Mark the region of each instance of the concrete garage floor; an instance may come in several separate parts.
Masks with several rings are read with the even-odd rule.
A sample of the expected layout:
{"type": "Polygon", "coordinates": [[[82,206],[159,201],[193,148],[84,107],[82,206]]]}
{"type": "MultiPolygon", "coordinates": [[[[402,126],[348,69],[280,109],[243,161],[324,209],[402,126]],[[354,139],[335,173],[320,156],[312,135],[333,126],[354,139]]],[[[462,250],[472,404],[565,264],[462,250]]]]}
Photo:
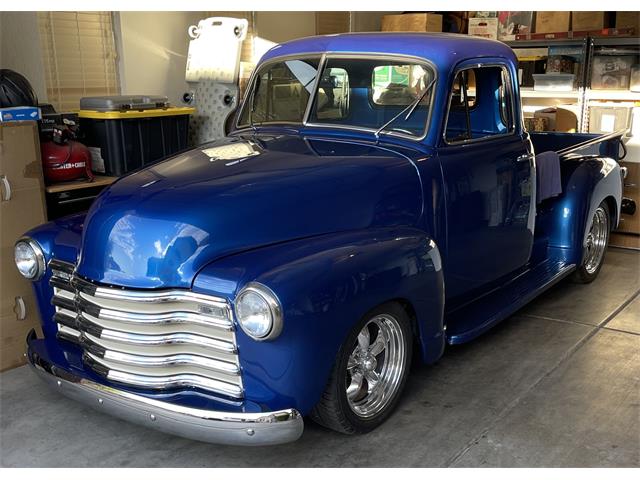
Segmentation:
{"type": "Polygon", "coordinates": [[[471,344],[450,348],[436,366],[414,366],[398,410],[382,427],[365,436],[347,437],[324,429],[308,421],[303,437],[296,443],[274,447],[245,448],[219,446],[184,440],[120,421],[73,402],[47,389],[25,366],[0,375],[0,458],[2,466],[189,467],[241,466],[288,467],[392,466],[613,467],[640,467],[640,254],[611,248],[598,280],[587,286],[563,282],[506,321],[471,344]]]}

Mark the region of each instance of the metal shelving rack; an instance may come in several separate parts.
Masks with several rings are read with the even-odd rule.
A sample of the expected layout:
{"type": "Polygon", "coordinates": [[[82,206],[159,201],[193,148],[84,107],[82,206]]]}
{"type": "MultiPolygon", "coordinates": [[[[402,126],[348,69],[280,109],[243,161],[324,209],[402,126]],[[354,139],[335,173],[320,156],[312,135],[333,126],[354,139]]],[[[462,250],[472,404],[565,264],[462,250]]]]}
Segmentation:
{"type": "Polygon", "coordinates": [[[585,132],[589,129],[589,107],[593,102],[604,101],[640,102],[640,93],[627,90],[599,89],[596,90],[592,89],[592,82],[593,60],[598,47],[639,47],[638,52],[640,55],[640,37],[589,37],[588,52],[585,81],[584,104],[582,124],[585,132]]]}
{"type": "Polygon", "coordinates": [[[574,39],[538,40],[510,41],[505,43],[515,49],[538,48],[563,47],[579,47],[581,59],[579,71],[577,73],[576,89],[569,91],[539,91],[531,89],[521,89],[521,96],[524,102],[529,101],[526,99],[539,99],[547,102],[550,106],[554,104],[563,103],[576,104],[578,112],[578,130],[583,131],[582,125],[583,121],[585,108],[584,101],[585,99],[584,94],[587,77],[587,68],[589,52],[589,38],[576,38],[574,39]]]}
{"type": "Polygon", "coordinates": [[[511,41],[505,43],[514,49],[527,48],[548,48],[554,46],[566,47],[579,46],[581,50],[582,59],[578,73],[577,90],[562,92],[540,91],[521,89],[521,96],[525,102],[530,98],[548,100],[551,105],[554,100],[575,100],[578,107],[578,130],[584,133],[588,132],[589,112],[590,102],[601,100],[626,101],[640,102],[640,93],[631,92],[627,90],[591,90],[591,82],[594,53],[598,47],[607,46],[640,46],[640,37],[587,37],[571,39],[511,41]]]}

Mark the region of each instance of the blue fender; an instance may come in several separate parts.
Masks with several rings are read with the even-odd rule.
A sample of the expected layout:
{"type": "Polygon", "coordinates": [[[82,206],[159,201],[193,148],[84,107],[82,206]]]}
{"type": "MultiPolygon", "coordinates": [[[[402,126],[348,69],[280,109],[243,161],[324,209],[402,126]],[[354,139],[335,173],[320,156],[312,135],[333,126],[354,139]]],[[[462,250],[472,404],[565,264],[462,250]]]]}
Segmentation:
{"type": "MultiPolygon", "coordinates": [[[[85,214],[76,214],[43,224],[28,231],[24,235],[35,239],[43,249],[46,265],[53,258],[72,263],[76,262],[78,252],[80,248],[82,232],[85,214]]],[[[33,282],[33,286],[36,296],[37,303],[40,314],[42,330],[46,337],[54,339],[57,331],[57,327],[53,320],[54,308],[51,302],[53,291],[49,283],[50,271],[48,268],[46,274],[37,281],[33,282]]]]}
{"type": "Polygon", "coordinates": [[[555,248],[563,250],[566,260],[570,263],[581,264],[583,255],[583,249],[595,210],[603,201],[607,200],[611,210],[612,229],[617,226],[620,216],[622,189],[622,179],[619,165],[613,159],[605,157],[576,157],[562,161],[563,194],[554,206],[552,232],[549,239],[549,246],[555,248]]]}
{"type": "Polygon", "coordinates": [[[442,355],[444,347],[443,315],[444,301],[443,275],[440,256],[437,246],[423,231],[412,228],[395,227],[365,230],[326,235],[266,247],[234,255],[214,262],[198,273],[193,285],[193,291],[234,299],[239,290],[249,281],[258,281],[273,289],[283,306],[284,324],[280,336],[272,341],[256,342],[238,328],[237,337],[246,399],[275,409],[293,406],[306,415],[317,402],[325,386],[339,348],[354,325],[372,308],[391,300],[401,300],[414,319],[414,329],[424,362],[434,362],[442,355]]]}

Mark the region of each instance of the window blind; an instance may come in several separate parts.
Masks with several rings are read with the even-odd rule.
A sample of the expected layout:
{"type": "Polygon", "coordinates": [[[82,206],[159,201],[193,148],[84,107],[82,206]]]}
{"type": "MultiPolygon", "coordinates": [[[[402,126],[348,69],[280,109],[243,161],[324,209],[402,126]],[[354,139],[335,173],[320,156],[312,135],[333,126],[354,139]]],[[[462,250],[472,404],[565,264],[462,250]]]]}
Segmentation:
{"type": "Polygon", "coordinates": [[[120,92],[117,70],[117,54],[114,37],[112,16],[110,12],[38,12],[38,21],[48,99],[57,111],[69,111],[79,109],[80,98],[88,96],[116,95],[120,92]]]}

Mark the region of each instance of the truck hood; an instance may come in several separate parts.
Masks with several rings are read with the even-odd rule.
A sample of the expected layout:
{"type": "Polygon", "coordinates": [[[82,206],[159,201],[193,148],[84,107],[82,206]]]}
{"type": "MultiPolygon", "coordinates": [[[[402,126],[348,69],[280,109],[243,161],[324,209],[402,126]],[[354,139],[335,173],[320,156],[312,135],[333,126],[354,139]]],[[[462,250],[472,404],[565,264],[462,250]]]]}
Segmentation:
{"type": "Polygon", "coordinates": [[[300,238],[367,227],[415,224],[420,216],[422,203],[420,182],[415,166],[406,156],[369,144],[309,139],[292,135],[231,137],[189,151],[122,178],[102,193],[94,203],[86,217],[78,267],[78,274],[95,281],[120,286],[140,288],[190,287],[197,272],[211,261],[240,251],[300,238]]]}

